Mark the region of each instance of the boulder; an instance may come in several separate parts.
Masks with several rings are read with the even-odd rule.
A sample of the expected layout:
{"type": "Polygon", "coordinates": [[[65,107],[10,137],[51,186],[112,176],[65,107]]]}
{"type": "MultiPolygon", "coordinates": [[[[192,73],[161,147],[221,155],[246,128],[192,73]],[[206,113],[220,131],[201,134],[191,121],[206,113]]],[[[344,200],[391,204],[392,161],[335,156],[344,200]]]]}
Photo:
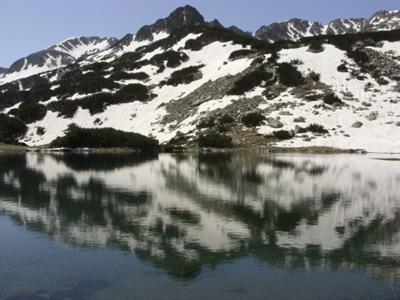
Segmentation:
{"type": "Polygon", "coordinates": [[[283,127],[283,123],[278,119],[272,118],[274,117],[269,117],[268,119],[267,117],[267,122],[270,127],[275,128],[281,128],[283,127]]]}
{"type": "Polygon", "coordinates": [[[357,121],[353,123],[352,126],[354,128],[359,128],[363,126],[363,123],[359,121],[357,121]]]}

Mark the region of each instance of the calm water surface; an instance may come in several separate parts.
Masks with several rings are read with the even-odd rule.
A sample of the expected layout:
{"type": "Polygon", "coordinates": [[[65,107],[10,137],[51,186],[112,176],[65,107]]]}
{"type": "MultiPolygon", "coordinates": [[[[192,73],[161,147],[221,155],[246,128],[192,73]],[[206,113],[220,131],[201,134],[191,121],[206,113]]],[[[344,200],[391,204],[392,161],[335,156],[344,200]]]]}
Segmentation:
{"type": "Polygon", "coordinates": [[[400,299],[400,161],[375,159],[379,155],[296,155],[240,154],[162,155],[151,157],[141,157],[129,155],[43,155],[34,153],[23,155],[0,155],[0,299],[369,299],[400,299]]]}

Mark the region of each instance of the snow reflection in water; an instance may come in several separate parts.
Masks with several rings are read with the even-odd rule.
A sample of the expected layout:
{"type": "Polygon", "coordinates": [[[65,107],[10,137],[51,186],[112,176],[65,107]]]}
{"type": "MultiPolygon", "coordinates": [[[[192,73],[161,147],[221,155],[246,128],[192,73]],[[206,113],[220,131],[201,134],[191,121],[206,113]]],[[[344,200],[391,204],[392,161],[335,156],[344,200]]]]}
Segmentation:
{"type": "Polygon", "coordinates": [[[51,155],[28,154],[0,156],[0,213],[10,216],[13,220],[31,230],[45,233],[71,246],[103,248],[115,247],[135,253],[139,258],[149,262],[176,278],[193,278],[200,274],[203,266],[215,265],[231,259],[250,255],[279,267],[290,269],[309,269],[314,266],[322,266],[334,270],[363,270],[374,277],[396,279],[400,278],[400,161],[376,160],[372,156],[350,155],[290,155],[236,154],[160,155],[156,157],[139,157],[123,155],[51,155]]]}

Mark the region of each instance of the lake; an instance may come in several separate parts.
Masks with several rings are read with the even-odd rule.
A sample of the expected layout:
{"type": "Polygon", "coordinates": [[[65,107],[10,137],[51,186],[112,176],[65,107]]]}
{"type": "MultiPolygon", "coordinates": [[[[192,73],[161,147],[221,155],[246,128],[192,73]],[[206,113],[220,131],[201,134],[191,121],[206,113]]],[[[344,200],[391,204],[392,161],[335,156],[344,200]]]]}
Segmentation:
{"type": "Polygon", "coordinates": [[[400,162],[389,155],[359,155],[273,154],[244,153],[194,154],[162,154],[151,156],[96,154],[0,154],[0,299],[287,299],[400,299],[400,162]]]}

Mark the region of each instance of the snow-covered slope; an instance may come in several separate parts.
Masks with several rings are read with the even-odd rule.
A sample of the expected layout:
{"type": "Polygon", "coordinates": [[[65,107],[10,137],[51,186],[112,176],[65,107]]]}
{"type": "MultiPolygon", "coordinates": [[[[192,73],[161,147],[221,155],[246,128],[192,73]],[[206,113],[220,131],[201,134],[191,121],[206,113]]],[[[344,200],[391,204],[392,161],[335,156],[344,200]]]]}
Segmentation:
{"type": "Polygon", "coordinates": [[[160,40],[169,36],[167,32],[160,32],[152,34],[152,40],[147,40],[145,39],[140,41],[136,40],[136,34],[128,34],[114,44],[110,47],[103,51],[88,56],[87,59],[82,61],[82,64],[91,63],[95,62],[102,61],[110,62],[124,54],[129,52],[133,52],[137,49],[141,47],[160,40]]]}
{"type": "MultiPolygon", "coordinates": [[[[283,129],[294,130],[296,125],[317,124],[322,124],[327,128],[332,129],[331,136],[312,136],[312,141],[305,135],[278,144],[285,146],[308,146],[313,145],[355,149],[361,148],[376,152],[400,152],[400,95],[398,89],[398,82],[392,81],[387,85],[378,85],[370,75],[362,81],[352,77],[350,73],[337,71],[337,67],[344,62],[352,64],[352,60],[347,57],[345,52],[331,45],[324,45],[324,50],[320,53],[310,53],[306,47],[284,50],[280,52],[282,62],[289,62],[297,59],[303,62],[298,67],[303,74],[315,72],[321,75],[321,82],[331,87],[334,93],[348,99],[344,101],[346,105],[342,108],[337,110],[331,109],[321,113],[315,106],[314,102],[305,103],[303,99],[298,98],[289,92],[280,95],[267,104],[285,101],[294,103],[295,107],[284,109],[287,114],[283,115],[281,110],[270,114],[274,117],[279,117],[280,121],[284,124],[283,129]],[[304,118],[304,124],[295,124],[293,120],[300,117],[304,118]],[[352,126],[357,122],[361,122],[360,127],[352,126]],[[371,86],[366,90],[366,85],[371,86]]],[[[400,57],[399,47],[400,42],[385,42],[381,48],[375,48],[385,52],[394,49],[393,55],[400,57]]],[[[259,131],[264,133],[272,132],[273,128],[266,126],[262,126],[259,131]]]]}
{"type": "MultiPolygon", "coordinates": [[[[161,81],[166,80],[176,69],[168,69],[158,74],[158,67],[146,65],[134,71],[135,73],[144,72],[151,76],[145,85],[154,86],[153,93],[158,96],[146,104],[139,101],[133,101],[129,103],[108,106],[104,112],[92,116],[88,110],[79,108],[75,115],[72,119],[60,118],[56,112],[49,111],[43,120],[31,124],[28,132],[23,141],[33,145],[47,144],[62,134],[69,124],[74,123],[82,127],[98,127],[99,119],[102,127],[110,127],[126,131],[134,131],[146,135],[155,135],[162,143],[174,137],[178,130],[186,133],[196,128],[196,124],[189,119],[185,120],[175,129],[170,129],[160,122],[167,113],[164,105],[174,100],[180,99],[194,91],[205,83],[225,76],[238,74],[250,66],[251,59],[245,58],[224,65],[232,51],[241,49],[241,46],[228,43],[215,42],[205,47],[200,51],[183,51],[190,58],[185,62],[177,70],[196,65],[205,65],[202,69],[203,77],[189,84],[181,84],[177,86],[158,86],[161,81]],[[36,134],[37,127],[46,127],[46,133],[40,136],[36,134]]],[[[215,101],[225,103],[214,106],[207,102],[208,109],[201,105],[193,110],[193,115],[198,110],[204,112],[229,104],[234,99],[240,98],[239,96],[233,97],[229,96],[215,101]]],[[[193,39],[198,36],[191,33],[171,48],[176,50],[183,46],[187,40],[193,39]]],[[[148,54],[143,59],[150,58],[160,53],[160,48],[148,54]]],[[[141,83],[137,80],[125,80],[120,83],[125,84],[141,83]]]]}
{"type": "Polygon", "coordinates": [[[77,59],[84,55],[88,55],[93,53],[102,51],[106,49],[116,42],[117,42],[117,38],[110,38],[88,37],[79,37],[77,38],[70,38],[49,48],[49,49],[59,51],[67,54],[71,56],[76,59],[77,59]]]}
{"type": "Polygon", "coordinates": [[[27,77],[43,72],[59,68],[75,62],[79,58],[84,55],[87,55],[104,50],[109,47],[117,41],[115,38],[85,37],[80,37],[76,38],[71,38],[67,39],[62,42],[41,51],[29,55],[16,61],[4,72],[0,74],[0,84],[27,77]]]}

